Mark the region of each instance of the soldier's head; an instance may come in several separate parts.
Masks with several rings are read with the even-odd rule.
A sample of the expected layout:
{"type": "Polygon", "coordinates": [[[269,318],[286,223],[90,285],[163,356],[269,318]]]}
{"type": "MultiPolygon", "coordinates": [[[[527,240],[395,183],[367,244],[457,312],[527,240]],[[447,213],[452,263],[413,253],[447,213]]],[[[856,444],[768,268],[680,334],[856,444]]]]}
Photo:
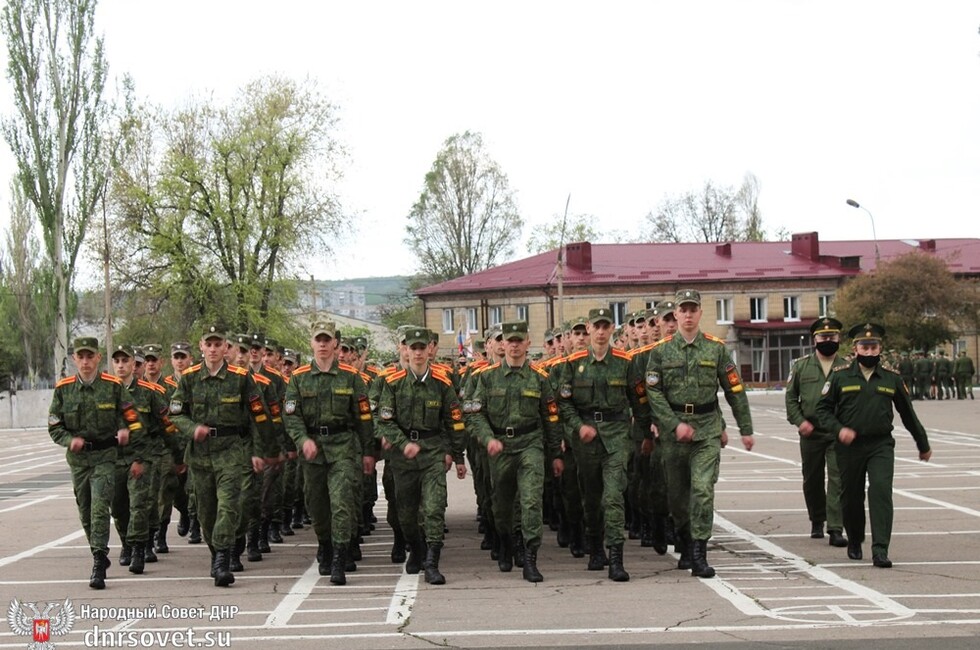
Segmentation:
{"type": "Polygon", "coordinates": [[[431,344],[431,331],[426,328],[418,327],[406,330],[404,337],[404,343],[408,351],[409,365],[417,372],[423,371],[429,361],[430,357],[429,349],[431,344]]]}
{"type": "Polygon", "coordinates": [[[600,347],[604,347],[610,343],[613,334],[614,324],[611,308],[594,308],[589,311],[587,331],[593,346],[600,347]]]}
{"type": "Polygon", "coordinates": [[[97,339],[93,337],[81,337],[74,340],[72,348],[72,359],[75,364],[79,374],[83,379],[89,381],[94,378],[97,373],[102,357],[100,353],[97,339]]]}
{"type": "Polygon", "coordinates": [[[649,330],[646,309],[636,312],[634,323],[634,330],[636,334],[636,340],[637,346],[644,345],[649,342],[649,330]]]}
{"type": "Polygon", "coordinates": [[[872,368],[879,363],[882,347],[882,341],[885,331],[883,327],[874,323],[868,322],[852,327],[848,334],[853,343],[854,352],[860,364],[866,368],[872,368]]]}
{"type": "Polygon", "coordinates": [[[670,336],[677,332],[678,328],[678,323],[675,312],[676,304],[671,300],[666,300],[659,306],[660,312],[660,337],[665,337],[670,336]]]}
{"type": "Polygon", "coordinates": [[[227,348],[226,339],[223,329],[217,325],[212,324],[205,327],[200,342],[200,349],[206,365],[213,367],[213,366],[222,362],[227,348]]]}
{"type": "Polygon", "coordinates": [[[843,327],[842,323],[836,319],[828,317],[823,317],[813,322],[810,327],[810,331],[813,339],[814,346],[817,351],[818,355],[829,358],[835,356],[839,348],[840,338],[840,333],[843,327]]]}
{"type": "Polygon", "coordinates": [[[583,317],[578,317],[572,321],[568,342],[569,353],[588,348],[589,340],[588,318],[583,317]]]}
{"type": "Polygon", "coordinates": [[[528,331],[528,324],[524,321],[502,323],[502,333],[504,341],[505,352],[505,356],[509,365],[516,366],[522,365],[526,359],[528,350],[530,345],[530,339],[528,331]]]}
{"type": "Polygon", "coordinates": [[[234,354],[232,363],[239,366],[244,367],[248,366],[250,361],[251,337],[249,334],[236,334],[231,337],[231,341],[234,354]]]}
{"type": "Polygon", "coordinates": [[[318,361],[322,362],[332,360],[338,348],[338,333],[335,323],[330,321],[316,321],[311,326],[311,346],[314,358],[318,361]]]}
{"type": "Polygon", "coordinates": [[[545,330],[543,337],[544,339],[543,348],[546,357],[553,357],[555,354],[555,343],[553,331],[550,328],[545,330]]]}
{"type": "Polygon", "coordinates": [[[128,384],[134,374],[135,368],[135,358],[134,347],[127,345],[116,345],[111,356],[113,374],[123,380],[123,382],[128,384]]]}
{"type": "Polygon", "coordinates": [[[702,313],[700,292],[692,289],[685,289],[677,292],[675,296],[675,306],[673,313],[677,321],[677,328],[682,334],[690,336],[697,333],[702,313]]]}
{"type": "Polygon", "coordinates": [[[264,339],[263,358],[263,363],[266,365],[278,370],[280,368],[282,359],[277,339],[267,337],[264,339]]]}
{"type": "Polygon", "coordinates": [[[283,354],[282,369],[282,373],[286,378],[290,377],[299,363],[299,354],[294,350],[289,348],[285,348],[283,354]]]}
{"type": "Polygon", "coordinates": [[[142,346],[145,361],[144,364],[144,374],[153,378],[159,377],[162,371],[163,362],[162,355],[162,345],[155,343],[150,343],[142,346]]]}
{"type": "Polygon", "coordinates": [[[253,366],[258,366],[263,363],[265,352],[265,338],[264,334],[257,332],[253,332],[248,334],[250,344],[248,358],[249,356],[249,364],[253,366]]]}
{"type": "Polygon", "coordinates": [[[181,341],[182,342],[175,342],[171,344],[171,364],[176,374],[180,374],[190,366],[192,360],[190,354],[191,348],[190,343],[181,341]]]}

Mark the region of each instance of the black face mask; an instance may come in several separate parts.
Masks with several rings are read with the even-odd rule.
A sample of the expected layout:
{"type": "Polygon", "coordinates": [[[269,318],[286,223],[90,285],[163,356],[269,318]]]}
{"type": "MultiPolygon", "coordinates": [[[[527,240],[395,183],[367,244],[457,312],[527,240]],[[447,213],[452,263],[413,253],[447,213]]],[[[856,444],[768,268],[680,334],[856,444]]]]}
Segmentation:
{"type": "Polygon", "coordinates": [[[857,357],[858,361],[863,367],[868,368],[874,368],[878,364],[880,359],[880,355],[876,355],[872,356],[868,355],[858,355],[857,357]]]}
{"type": "Polygon", "coordinates": [[[835,355],[838,350],[840,345],[838,341],[821,341],[816,343],[815,347],[820,354],[827,357],[835,355]]]}

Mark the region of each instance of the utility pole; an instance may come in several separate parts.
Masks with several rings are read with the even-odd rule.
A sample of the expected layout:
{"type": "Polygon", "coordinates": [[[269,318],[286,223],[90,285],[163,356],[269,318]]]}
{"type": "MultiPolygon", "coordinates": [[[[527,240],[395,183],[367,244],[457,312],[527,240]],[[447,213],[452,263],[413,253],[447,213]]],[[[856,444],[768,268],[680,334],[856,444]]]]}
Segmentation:
{"type": "Polygon", "coordinates": [[[103,191],[101,200],[103,216],[104,256],[104,314],[106,326],[105,342],[106,350],[106,372],[112,372],[111,364],[113,345],[113,326],[111,314],[110,261],[110,248],[107,224],[107,211],[105,195],[103,191]]]}
{"type": "Polygon", "coordinates": [[[557,263],[558,297],[558,320],[557,325],[562,328],[564,321],[563,288],[564,260],[564,243],[568,209],[570,202],[570,192],[567,198],[561,229],[557,263]]]}

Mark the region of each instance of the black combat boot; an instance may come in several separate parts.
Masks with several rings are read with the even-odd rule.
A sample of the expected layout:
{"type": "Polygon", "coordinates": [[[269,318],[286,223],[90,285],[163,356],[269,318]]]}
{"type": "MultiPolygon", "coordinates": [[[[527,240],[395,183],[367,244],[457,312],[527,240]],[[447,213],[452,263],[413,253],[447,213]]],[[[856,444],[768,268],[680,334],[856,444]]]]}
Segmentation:
{"type": "Polygon", "coordinates": [[[363,558],[360,546],[356,539],[352,539],[349,546],[349,553],[351,558],[355,561],[361,561],[363,558]]]}
{"type": "Polygon", "coordinates": [[[120,566],[129,566],[131,562],[133,548],[128,544],[126,540],[122,540],[122,546],[120,552],[119,559],[118,559],[120,566]]]}
{"type": "Polygon", "coordinates": [[[516,531],[513,536],[513,564],[519,568],[523,568],[524,552],[525,549],[523,537],[521,531],[516,531]]]}
{"type": "Polygon", "coordinates": [[[537,559],[537,550],[525,546],[523,562],[523,579],[532,583],[542,582],[544,579],[537,567],[536,563],[537,559]]]}
{"type": "Polygon", "coordinates": [[[292,519],[291,528],[296,529],[304,529],[303,518],[303,509],[302,505],[296,505],[292,510],[292,519]]]}
{"type": "Polygon", "coordinates": [[[500,534],[491,526],[489,530],[490,540],[490,554],[491,560],[496,561],[499,559],[499,552],[501,541],[500,534]]]}
{"type": "Polygon", "coordinates": [[[106,572],[111,564],[105,552],[98,551],[93,554],[93,566],[89,584],[90,588],[101,590],[105,588],[106,572]]]}
{"type": "Polygon", "coordinates": [[[276,521],[269,521],[269,542],[280,544],[285,542],[284,541],[280,533],[280,522],[276,521]]]}
{"type": "Polygon", "coordinates": [[[442,542],[435,542],[428,545],[426,556],[424,563],[424,577],[427,584],[440,585],[445,584],[446,580],[439,570],[439,565],[442,546],[442,542]]]}
{"type": "Polygon", "coordinates": [[[570,525],[570,533],[569,548],[571,555],[575,558],[584,558],[586,551],[584,536],[584,531],[582,523],[570,525]]]}
{"type": "Polygon", "coordinates": [[[253,562],[263,561],[262,554],[259,548],[259,527],[257,522],[250,525],[247,534],[246,548],[248,561],[253,562]]]}
{"type": "Polygon", "coordinates": [[[675,540],[675,552],[681,554],[676,568],[683,570],[687,570],[691,569],[693,565],[692,561],[693,545],[689,532],[685,529],[676,531],[675,540]]]}
{"type": "Polygon", "coordinates": [[[405,567],[406,574],[418,574],[422,567],[426,552],[426,546],[424,541],[421,537],[411,542],[409,555],[405,567]]]}
{"type": "Polygon", "coordinates": [[[707,552],[707,540],[693,540],[691,575],[695,577],[706,578],[710,578],[715,576],[715,571],[707,562],[706,556],[707,552]]]}
{"type": "Polygon", "coordinates": [[[339,544],[333,548],[332,561],[330,569],[330,583],[336,585],[346,585],[346,580],[345,570],[347,562],[347,553],[348,549],[346,545],[339,544]]]}
{"type": "Polygon", "coordinates": [[[603,550],[602,541],[600,537],[592,536],[589,540],[589,560],[587,570],[592,571],[601,571],[607,565],[608,561],[603,550]]]}
{"type": "Polygon", "coordinates": [[[201,534],[200,523],[196,515],[190,516],[190,523],[188,535],[188,544],[199,544],[203,542],[201,534]]]}
{"type": "Polygon", "coordinates": [[[155,537],[155,545],[156,553],[161,554],[165,554],[169,553],[169,547],[166,538],[169,525],[169,521],[165,522],[162,522],[160,527],[155,537]]]}
{"type": "Polygon", "coordinates": [[[557,543],[560,548],[568,548],[570,541],[570,537],[571,533],[569,524],[566,521],[564,517],[562,517],[558,526],[557,533],[557,543]]]}
{"type": "Polygon", "coordinates": [[[318,546],[316,558],[318,563],[318,571],[321,576],[326,576],[331,574],[331,565],[333,554],[332,542],[324,542],[318,542],[318,546]]]}
{"type": "Polygon", "coordinates": [[[514,546],[512,534],[500,534],[500,546],[498,552],[498,560],[497,558],[498,569],[502,572],[511,572],[513,565],[514,546]]]}
{"type": "Polygon", "coordinates": [[[401,564],[406,561],[406,544],[404,536],[400,529],[393,530],[394,536],[394,540],[391,551],[390,557],[392,563],[401,564]]]}
{"type": "Polygon", "coordinates": [[[134,574],[139,575],[144,572],[145,564],[145,546],[138,544],[132,547],[132,554],[131,561],[129,564],[129,571],[134,574]]]}
{"type": "Polygon", "coordinates": [[[154,549],[154,539],[156,535],[156,529],[150,529],[148,540],[144,542],[145,552],[145,563],[155,563],[159,561],[154,549]]]}
{"type": "Polygon", "coordinates": [[[653,525],[650,517],[645,515],[641,518],[640,529],[640,546],[647,548],[653,547],[653,525]]]}
{"type": "Polygon", "coordinates": [[[229,569],[230,557],[230,551],[227,549],[216,549],[214,555],[212,569],[214,576],[214,586],[226,587],[234,583],[235,578],[229,569]]]}
{"type": "Polygon", "coordinates": [[[652,519],[651,531],[652,545],[655,551],[659,555],[665,555],[668,549],[667,533],[667,517],[655,514],[652,519]]]}
{"type": "Polygon", "coordinates": [[[294,536],[295,533],[290,524],[291,514],[291,508],[283,508],[281,515],[281,519],[280,534],[283,536],[294,536]]]}
{"type": "Polygon", "coordinates": [[[629,581],[629,575],[624,568],[623,563],[623,544],[621,543],[609,547],[609,557],[608,578],[616,582],[624,582],[629,581]]]}
{"type": "Polygon", "coordinates": [[[269,535],[270,525],[268,520],[263,518],[259,524],[258,547],[259,551],[263,553],[270,553],[271,549],[269,543],[269,535]]]}
{"type": "Polygon", "coordinates": [[[187,512],[180,512],[180,515],[177,527],[177,532],[178,536],[183,537],[187,536],[190,526],[190,518],[187,512]]]}
{"type": "Polygon", "coordinates": [[[229,565],[229,570],[232,572],[239,572],[244,571],[244,567],[241,561],[241,554],[245,551],[246,545],[246,539],[244,535],[240,537],[236,538],[234,547],[230,554],[229,565]]]}

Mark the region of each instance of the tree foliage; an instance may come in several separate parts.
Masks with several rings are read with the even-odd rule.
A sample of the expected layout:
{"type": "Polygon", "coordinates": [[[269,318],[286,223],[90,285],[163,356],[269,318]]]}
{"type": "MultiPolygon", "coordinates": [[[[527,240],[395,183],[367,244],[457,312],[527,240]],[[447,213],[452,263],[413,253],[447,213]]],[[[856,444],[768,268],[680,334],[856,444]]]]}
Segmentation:
{"type": "Polygon", "coordinates": [[[271,75],[248,84],[226,107],[207,101],[169,112],[134,105],[129,112],[127,144],[122,168],[116,182],[117,227],[125,231],[128,254],[117,265],[127,287],[144,290],[161,306],[169,300],[183,305],[192,321],[222,319],[228,327],[242,332],[255,327],[270,333],[273,322],[284,323],[283,306],[295,295],[295,282],[308,256],[329,257],[346,226],[331,184],[339,175],[338,162],[343,153],[334,135],[336,109],[312,85],[271,75]]]}
{"type": "Polygon", "coordinates": [[[8,0],[2,11],[0,26],[7,45],[8,62],[7,75],[13,88],[14,116],[3,120],[3,133],[16,159],[18,181],[28,202],[33,205],[42,227],[45,253],[50,263],[54,301],[54,370],[56,377],[66,374],[70,297],[78,253],[85,238],[87,226],[105,187],[108,169],[101,141],[107,108],[102,98],[107,70],[101,38],[94,38],[95,0],[8,0]]]}
{"type": "Polygon", "coordinates": [[[431,283],[443,281],[484,270],[498,263],[511,254],[521,234],[522,222],[507,177],[486,152],[480,134],[467,132],[449,137],[438,153],[430,171],[426,174],[421,194],[408,216],[406,243],[417,256],[421,274],[431,283]]]}
{"type": "Polygon", "coordinates": [[[655,214],[651,212],[646,216],[647,226],[644,237],[648,241],[672,243],[685,242],[716,242],[765,241],[766,235],[758,202],[760,188],[758,179],[753,174],[746,174],[741,187],[720,186],[708,179],[701,190],[687,192],[679,196],[665,197],[655,214]]]}
{"type": "Polygon", "coordinates": [[[864,322],[876,322],[886,328],[886,348],[930,350],[939,344],[953,340],[957,331],[976,329],[980,307],[980,294],[974,282],[956,279],[948,269],[944,260],[925,253],[913,252],[882,263],[873,272],[855,277],[838,291],[834,305],[836,316],[848,327],[864,322]]]}

